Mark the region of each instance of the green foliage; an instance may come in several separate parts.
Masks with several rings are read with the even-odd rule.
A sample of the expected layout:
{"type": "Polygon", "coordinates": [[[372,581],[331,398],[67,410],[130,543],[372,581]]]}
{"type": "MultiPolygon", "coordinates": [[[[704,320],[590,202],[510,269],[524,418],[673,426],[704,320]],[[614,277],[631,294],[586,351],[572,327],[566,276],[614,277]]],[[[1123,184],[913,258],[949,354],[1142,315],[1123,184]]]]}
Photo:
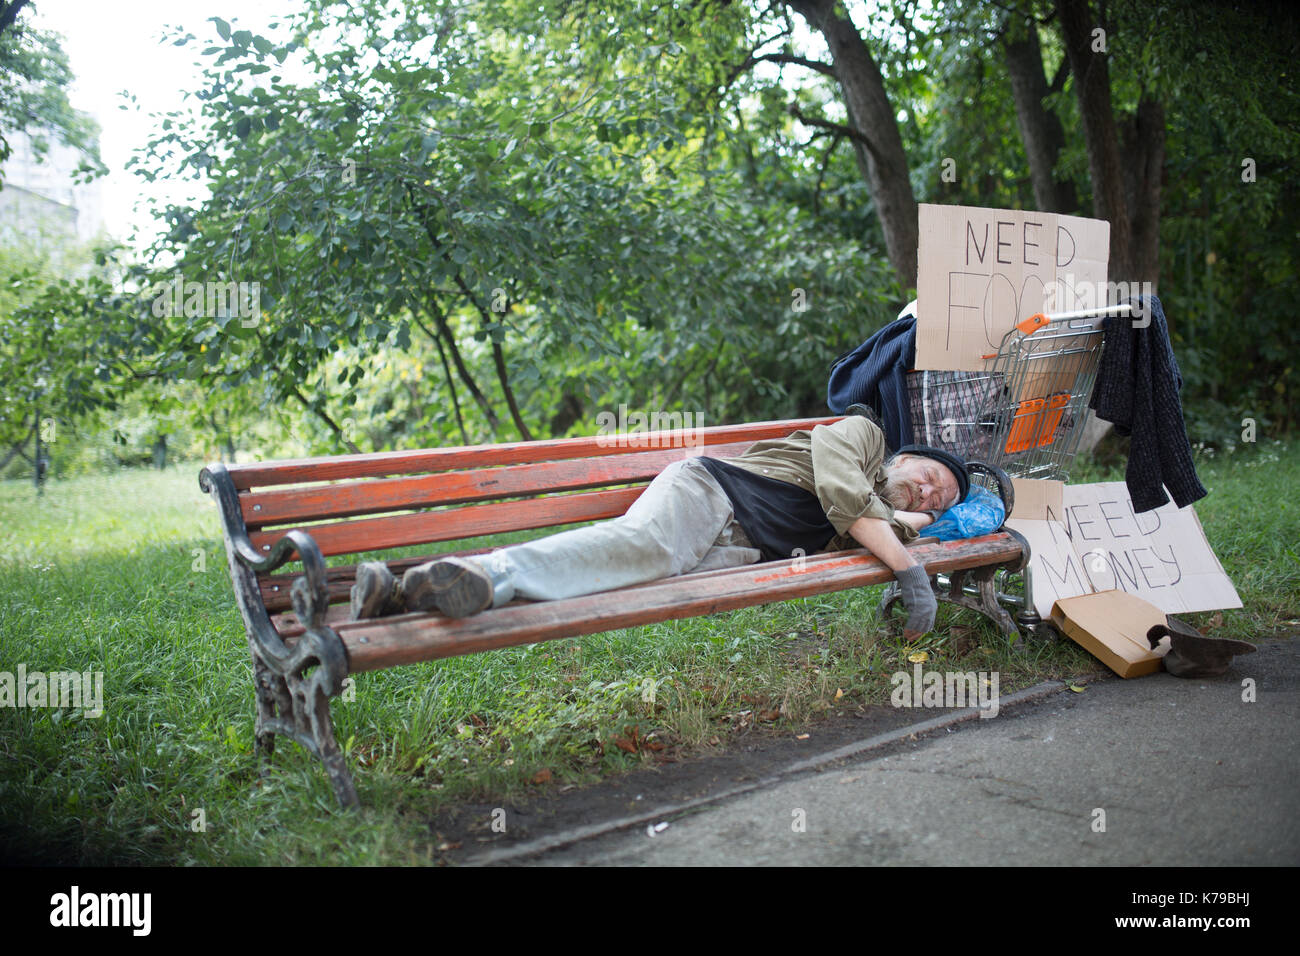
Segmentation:
{"type": "Polygon", "coordinates": [[[224,316],[192,316],[171,325],[168,348],[180,374],[215,394],[244,388],[269,407],[299,397],[334,423],[351,416],[380,448],[407,434],[443,441],[462,420],[468,440],[501,437],[505,413],[485,378],[518,395],[522,427],[536,429],[566,396],[590,423],[595,408],[627,403],[706,404],[714,420],[815,406],[818,387],[792,386],[792,363],[817,383],[831,357],[862,335],[864,313],[887,314],[879,287],[884,274],[856,243],[825,235],[813,218],[727,173],[674,61],[700,59],[672,40],[643,47],[621,40],[602,70],[574,45],[587,35],[571,22],[519,21],[529,11],[509,5],[418,4],[399,17],[384,3],[343,6],[323,3],[277,28],[275,41],[215,21],[200,130],[169,120],[140,167],[145,176],[203,174],[213,194],[200,208],[169,210],[170,233],[155,253],[175,256],[184,280],[260,283],[262,321],[236,324],[224,316]],[[407,396],[383,383],[387,366],[408,366],[420,388],[407,396]],[[795,312],[796,288],[818,311],[795,312]]]}
{"type": "MultiPolygon", "coordinates": [[[[129,395],[175,437],[195,428],[226,450],[303,454],[497,440],[594,431],[597,412],[619,407],[702,412],[709,423],[821,413],[828,363],[888,321],[906,296],[883,259],[880,224],[849,137],[837,78],[807,64],[830,56],[787,5],[542,2],[312,2],[259,35],[214,16],[206,36],[168,38],[198,47],[206,68],[193,93],[200,121],[168,115],[134,166],[147,181],[190,176],[209,185],[207,199],[166,211],[168,232],[139,267],[39,292],[35,279],[7,267],[5,293],[27,310],[6,315],[0,382],[7,386],[0,438],[30,422],[40,376],[59,415],[108,414],[129,395]],[[152,295],[171,280],[258,285],[255,317],[203,307],[158,315],[152,295]]],[[[1125,2],[1107,5],[1110,83],[1117,120],[1126,124],[1143,91],[1162,100],[1168,120],[1161,287],[1185,375],[1188,427],[1196,439],[1219,442],[1247,416],[1275,430],[1295,424],[1286,379],[1299,343],[1289,316],[1297,238],[1293,228],[1296,94],[1280,39],[1242,47],[1235,39],[1256,14],[1125,2]],[[1257,161],[1257,182],[1241,183],[1243,158],[1257,161]]],[[[1052,6],[1043,0],[1014,6],[898,1],[860,25],[898,115],[918,199],[1023,208],[1034,205],[1004,60],[1003,38],[1037,29],[1047,77],[1059,79],[1046,101],[1067,134],[1055,173],[1072,183],[1081,214],[1092,214],[1086,152],[1052,6]],[[943,160],[953,160],[957,182],[941,180],[943,160]]],[[[57,82],[67,65],[52,56],[47,73],[57,82]]]]}
{"type": "Polygon", "coordinates": [[[0,314],[0,446],[7,447],[24,440],[37,418],[69,423],[101,408],[112,408],[140,377],[146,375],[133,364],[138,356],[156,353],[160,330],[148,319],[147,302],[99,273],[82,278],[44,278],[33,269],[6,276],[8,297],[25,304],[0,314]]]}

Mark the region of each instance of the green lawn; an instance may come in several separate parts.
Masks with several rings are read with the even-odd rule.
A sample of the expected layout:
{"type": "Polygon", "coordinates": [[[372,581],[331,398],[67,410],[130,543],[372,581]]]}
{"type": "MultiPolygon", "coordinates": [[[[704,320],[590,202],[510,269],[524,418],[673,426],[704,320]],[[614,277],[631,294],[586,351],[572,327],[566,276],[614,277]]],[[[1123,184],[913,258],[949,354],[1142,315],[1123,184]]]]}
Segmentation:
{"type": "MultiPolygon", "coordinates": [[[[355,700],[333,703],[337,735],[347,746],[364,806],[360,813],[339,813],[323,772],[298,746],[281,741],[269,780],[259,783],[252,751],[254,721],[250,661],[230,589],[214,506],[197,489],[197,464],[162,473],[142,471],[56,482],[38,499],[28,483],[0,483],[0,671],[103,671],[105,712],[97,720],[68,709],[0,707],[0,858],[78,864],[388,864],[437,860],[428,818],[438,807],[462,800],[514,800],[633,768],[667,750],[683,755],[726,746],[742,710],[776,735],[813,730],[825,714],[889,700],[889,678],[911,650],[877,626],[875,588],[357,676],[355,700]],[[619,747],[634,727],[637,753],[619,747]]],[[[1274,443],[1199,462],[1210,497],[1196,505],[1210,540],[1246,605],[1226,613],[1219,633],[1248,639],[1293,630],[1300,613],[1300,564],[1297,553],[1300,448],[1274,443]]],[[[1070,643],[1035,643],[1018,655],[980,617],[942,607],[939,630],[925,645],[934,669],[1000,670],[1002,694],[1043,679],[1098,671],[1097,661],[1070,643]]],[[[1077,466],[1076,480],[1118,479],[1123,467],[1077,466]]]]}

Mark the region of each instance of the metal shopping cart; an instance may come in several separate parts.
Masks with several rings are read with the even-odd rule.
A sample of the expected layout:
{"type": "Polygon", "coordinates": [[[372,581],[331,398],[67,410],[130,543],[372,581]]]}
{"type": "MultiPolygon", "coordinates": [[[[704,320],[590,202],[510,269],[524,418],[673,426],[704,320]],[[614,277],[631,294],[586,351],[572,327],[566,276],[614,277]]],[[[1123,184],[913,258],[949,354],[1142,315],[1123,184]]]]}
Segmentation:
{"type": "Polygon", "coordinates": [[[1102,348],[1102,320],[1107,316],[1132,315],[1132,305],[1033,315],[1006,333],[998,351],[985,356],[987,367],[981,371],[914,371],[907,378],[909,404],[915,440],[1000,467],[1013,477],[1066,479],[1081,439],[1102,348]]]}
{"type": "MultiPolygon", "coordinates": [[[[953,452],[971,463],[972,480],[999,491],[995,468],[1012,477],[1066,480],[1081,440],[1102,349],[1104,317],[1133,315],[1131,303],[1114,306],[1031,316],[1006,333],[997,352],[984,356],[987,366],[982,371],[914,371],[907,376],[909,408],[915,441],[953,452]]],[[[1015,619],[1020,628],[1036,633],[1044,625],[1028,597],[1033,592],[1029,565],[1014,574],[1001,571],[995,585],[999,602],[1016,608],[1015,619]]],[[[896,588],[889,588],[880,608],[885,615],[897,600],[896,588]]],[[[1002,493],[1010,514],[1015,501],[1008,482],[1002,493]]],[[[939,575],[940,588],[950,587],[946,576],[939,575]]],[[[966,594],[976,594],[973,586],[965,587],[966,594]]]]}

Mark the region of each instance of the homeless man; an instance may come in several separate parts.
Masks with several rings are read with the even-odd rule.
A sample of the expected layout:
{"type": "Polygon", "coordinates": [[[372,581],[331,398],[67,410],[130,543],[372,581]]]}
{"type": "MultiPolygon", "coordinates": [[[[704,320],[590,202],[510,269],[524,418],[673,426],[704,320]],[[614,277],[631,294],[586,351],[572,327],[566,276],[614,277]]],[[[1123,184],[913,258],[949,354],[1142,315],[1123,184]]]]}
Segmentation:
{"type": "Polygon", "coordinates": [[[963,462],[945,451],[921,446],[907,446],[886,461],[886,443],[880,428],[864,417],[852,416],[835,423],[794,432],[789,438],[759,441],[735,458],[688,457],[664,468],[622,517],[474,556],[437,559],[407,570],[400,582],[381,561],[360,564],[351,596],[354,619],[436,608],[445,615],[459,619],[519,598],[553,600],[620,588],[684,573],[719,569],[843,548],[864,547],[894,571],[908,614],[904,635],[913,640],[933,627],[937,606],[926,572],[902,546],[943,511],[965,499],[970,482],[963,462]]]}

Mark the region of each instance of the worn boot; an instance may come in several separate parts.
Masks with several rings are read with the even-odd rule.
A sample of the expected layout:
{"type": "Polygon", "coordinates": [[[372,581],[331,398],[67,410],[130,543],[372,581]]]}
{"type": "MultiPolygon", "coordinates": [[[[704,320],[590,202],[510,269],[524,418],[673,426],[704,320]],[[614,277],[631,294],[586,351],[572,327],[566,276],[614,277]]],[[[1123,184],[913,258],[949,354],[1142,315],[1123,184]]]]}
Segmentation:
{"type": "Polygon", "coordinates": [[[1255,652],[1255,645],[1239,640],[1207,637],[1186,623],[1171,615],[1166,615],[1167,625],[1157,625],[1150,628],[1147,635],[1151,648],[1155,650],[1163,636],[1170,636],[1171,646],[1163,659],[1165,670],[1175,676],[1185,678],[1200,678],[1218,676],[1226,672],[1234,656],[1255,652]]]}
{"type": "Polygon", "coordinates": [[[403,578],[402,587],[408,608],[412,610],[427,611],[435,607],[446,616],[456,618],[472,616],[494,605],[494,589],[492,576],[478,562],[456,557],[449,557],[428,562],[408,570],[403,578]]]}
{"type": "Polygon", "coordinates": [[[351,613],[354,620],[404,613],[406,609],[402,591],[402,585],[383,562],[365,562],[358,566],[355,581],[351,589],[351,613]]]}

